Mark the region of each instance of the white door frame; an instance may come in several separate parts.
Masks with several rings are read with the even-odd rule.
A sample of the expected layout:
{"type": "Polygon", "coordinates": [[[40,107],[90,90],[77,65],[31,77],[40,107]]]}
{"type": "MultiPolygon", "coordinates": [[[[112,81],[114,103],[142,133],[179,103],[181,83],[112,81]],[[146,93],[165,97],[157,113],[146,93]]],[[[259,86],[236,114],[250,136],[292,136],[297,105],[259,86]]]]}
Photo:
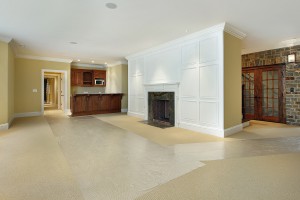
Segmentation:
{"type": "Polygon", "coordinates": [[[69,109],[67,107],[68,90],[68,85],[67,78],[68,80],[67,74],[67,70],[58,70],[46,69],[42,69],[41,74],[41,114],[44,115],[44,76],[45,72],[50,73],[63,73],[64,75],[65,82],[65,86],[64,103],[65,106],[63,111],[65,114],[69,114],[69,109]]]}

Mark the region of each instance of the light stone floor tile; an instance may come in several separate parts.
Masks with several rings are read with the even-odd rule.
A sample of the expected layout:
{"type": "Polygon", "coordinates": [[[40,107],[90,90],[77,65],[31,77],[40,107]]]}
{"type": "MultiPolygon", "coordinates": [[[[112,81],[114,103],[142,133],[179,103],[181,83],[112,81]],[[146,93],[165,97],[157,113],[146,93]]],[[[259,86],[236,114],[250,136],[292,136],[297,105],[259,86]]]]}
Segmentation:
{"type": "Polygon", "coordinates": [[[69,118],[62,116],[58,117],[50,114],[46,117],[54,134],[56,135],[63,152],[77,178],[79,184],[83,195],[87,200],[106,199],[133,199],[147,192],[152,188],[176,178],[204,165],[199,160],[193,159],[187,159],[185,154],[177,155],[172,148],[161,146],[137,135],[92,117],[81,117],[69,118]]]}

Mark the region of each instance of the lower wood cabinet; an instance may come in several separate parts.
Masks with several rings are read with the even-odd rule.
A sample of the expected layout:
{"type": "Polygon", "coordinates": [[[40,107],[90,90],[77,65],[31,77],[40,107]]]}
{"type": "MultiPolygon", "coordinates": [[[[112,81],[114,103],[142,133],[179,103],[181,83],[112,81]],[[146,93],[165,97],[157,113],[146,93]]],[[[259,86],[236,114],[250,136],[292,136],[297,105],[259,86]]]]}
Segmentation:
{"type": "Polygon", "coordinates": [[[123,94],[78,94],[71,97],[71,108],[72,116],[89,115],[93,114],[97,114],[112,113],[121,112],[121,101],[123,94]]]}

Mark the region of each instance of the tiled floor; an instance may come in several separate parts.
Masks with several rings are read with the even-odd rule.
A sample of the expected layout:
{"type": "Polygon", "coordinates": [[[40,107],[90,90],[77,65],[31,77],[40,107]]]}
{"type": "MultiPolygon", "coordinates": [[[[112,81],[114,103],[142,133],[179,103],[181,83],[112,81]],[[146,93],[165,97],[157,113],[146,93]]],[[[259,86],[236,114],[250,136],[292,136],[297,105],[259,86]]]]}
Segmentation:
{"type": "Polygon", "coordinates": [[[294,199],[300,197],[296,186],[300,184],[300,176],[295,169],[300,168],[300,133],[299,128],[279,124],[261,123],[254,124],[247,128],[243,132],[229,138],[223,139],[175,128],[162,129],[139,123],[139,119],[129,117],[125,115],[108,115],[88,116],[69,118],[56,111],[47,111],[45,117],[17,119],[13,127],[8,131],[0,132],[0,163],[2,167],[0,174],[0,199],[10,200],[21,199],[80,199],[91,200],[136,199],[241,199],[243,192],[248,195],[246,199],[261,199],[256,195],[261,194],[262,199],[294,199]],[[284,168],[288,169],[285,177],[281,172],[284,168]],[[294,185],[287,189],[286,184],[294,185]],[[288,190],[288,195],[283,192],[288,190]]]}

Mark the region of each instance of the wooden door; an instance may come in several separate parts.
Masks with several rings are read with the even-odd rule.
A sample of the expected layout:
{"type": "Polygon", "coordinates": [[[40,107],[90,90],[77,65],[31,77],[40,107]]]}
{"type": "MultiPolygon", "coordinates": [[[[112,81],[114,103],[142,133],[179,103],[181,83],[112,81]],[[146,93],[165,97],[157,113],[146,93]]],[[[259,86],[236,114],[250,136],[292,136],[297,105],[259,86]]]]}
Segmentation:
{"type": "Polygon", "coordinates": [[[285,123],[285,115],[283,83],[283,78],[284,66],[269,66],[267,67],[253,68],[243,69],[242,79],[243,85],[243,115],[244,119],[249,120],[253,119],[267,121],[276,122],[280,122],[285,123]]]}

